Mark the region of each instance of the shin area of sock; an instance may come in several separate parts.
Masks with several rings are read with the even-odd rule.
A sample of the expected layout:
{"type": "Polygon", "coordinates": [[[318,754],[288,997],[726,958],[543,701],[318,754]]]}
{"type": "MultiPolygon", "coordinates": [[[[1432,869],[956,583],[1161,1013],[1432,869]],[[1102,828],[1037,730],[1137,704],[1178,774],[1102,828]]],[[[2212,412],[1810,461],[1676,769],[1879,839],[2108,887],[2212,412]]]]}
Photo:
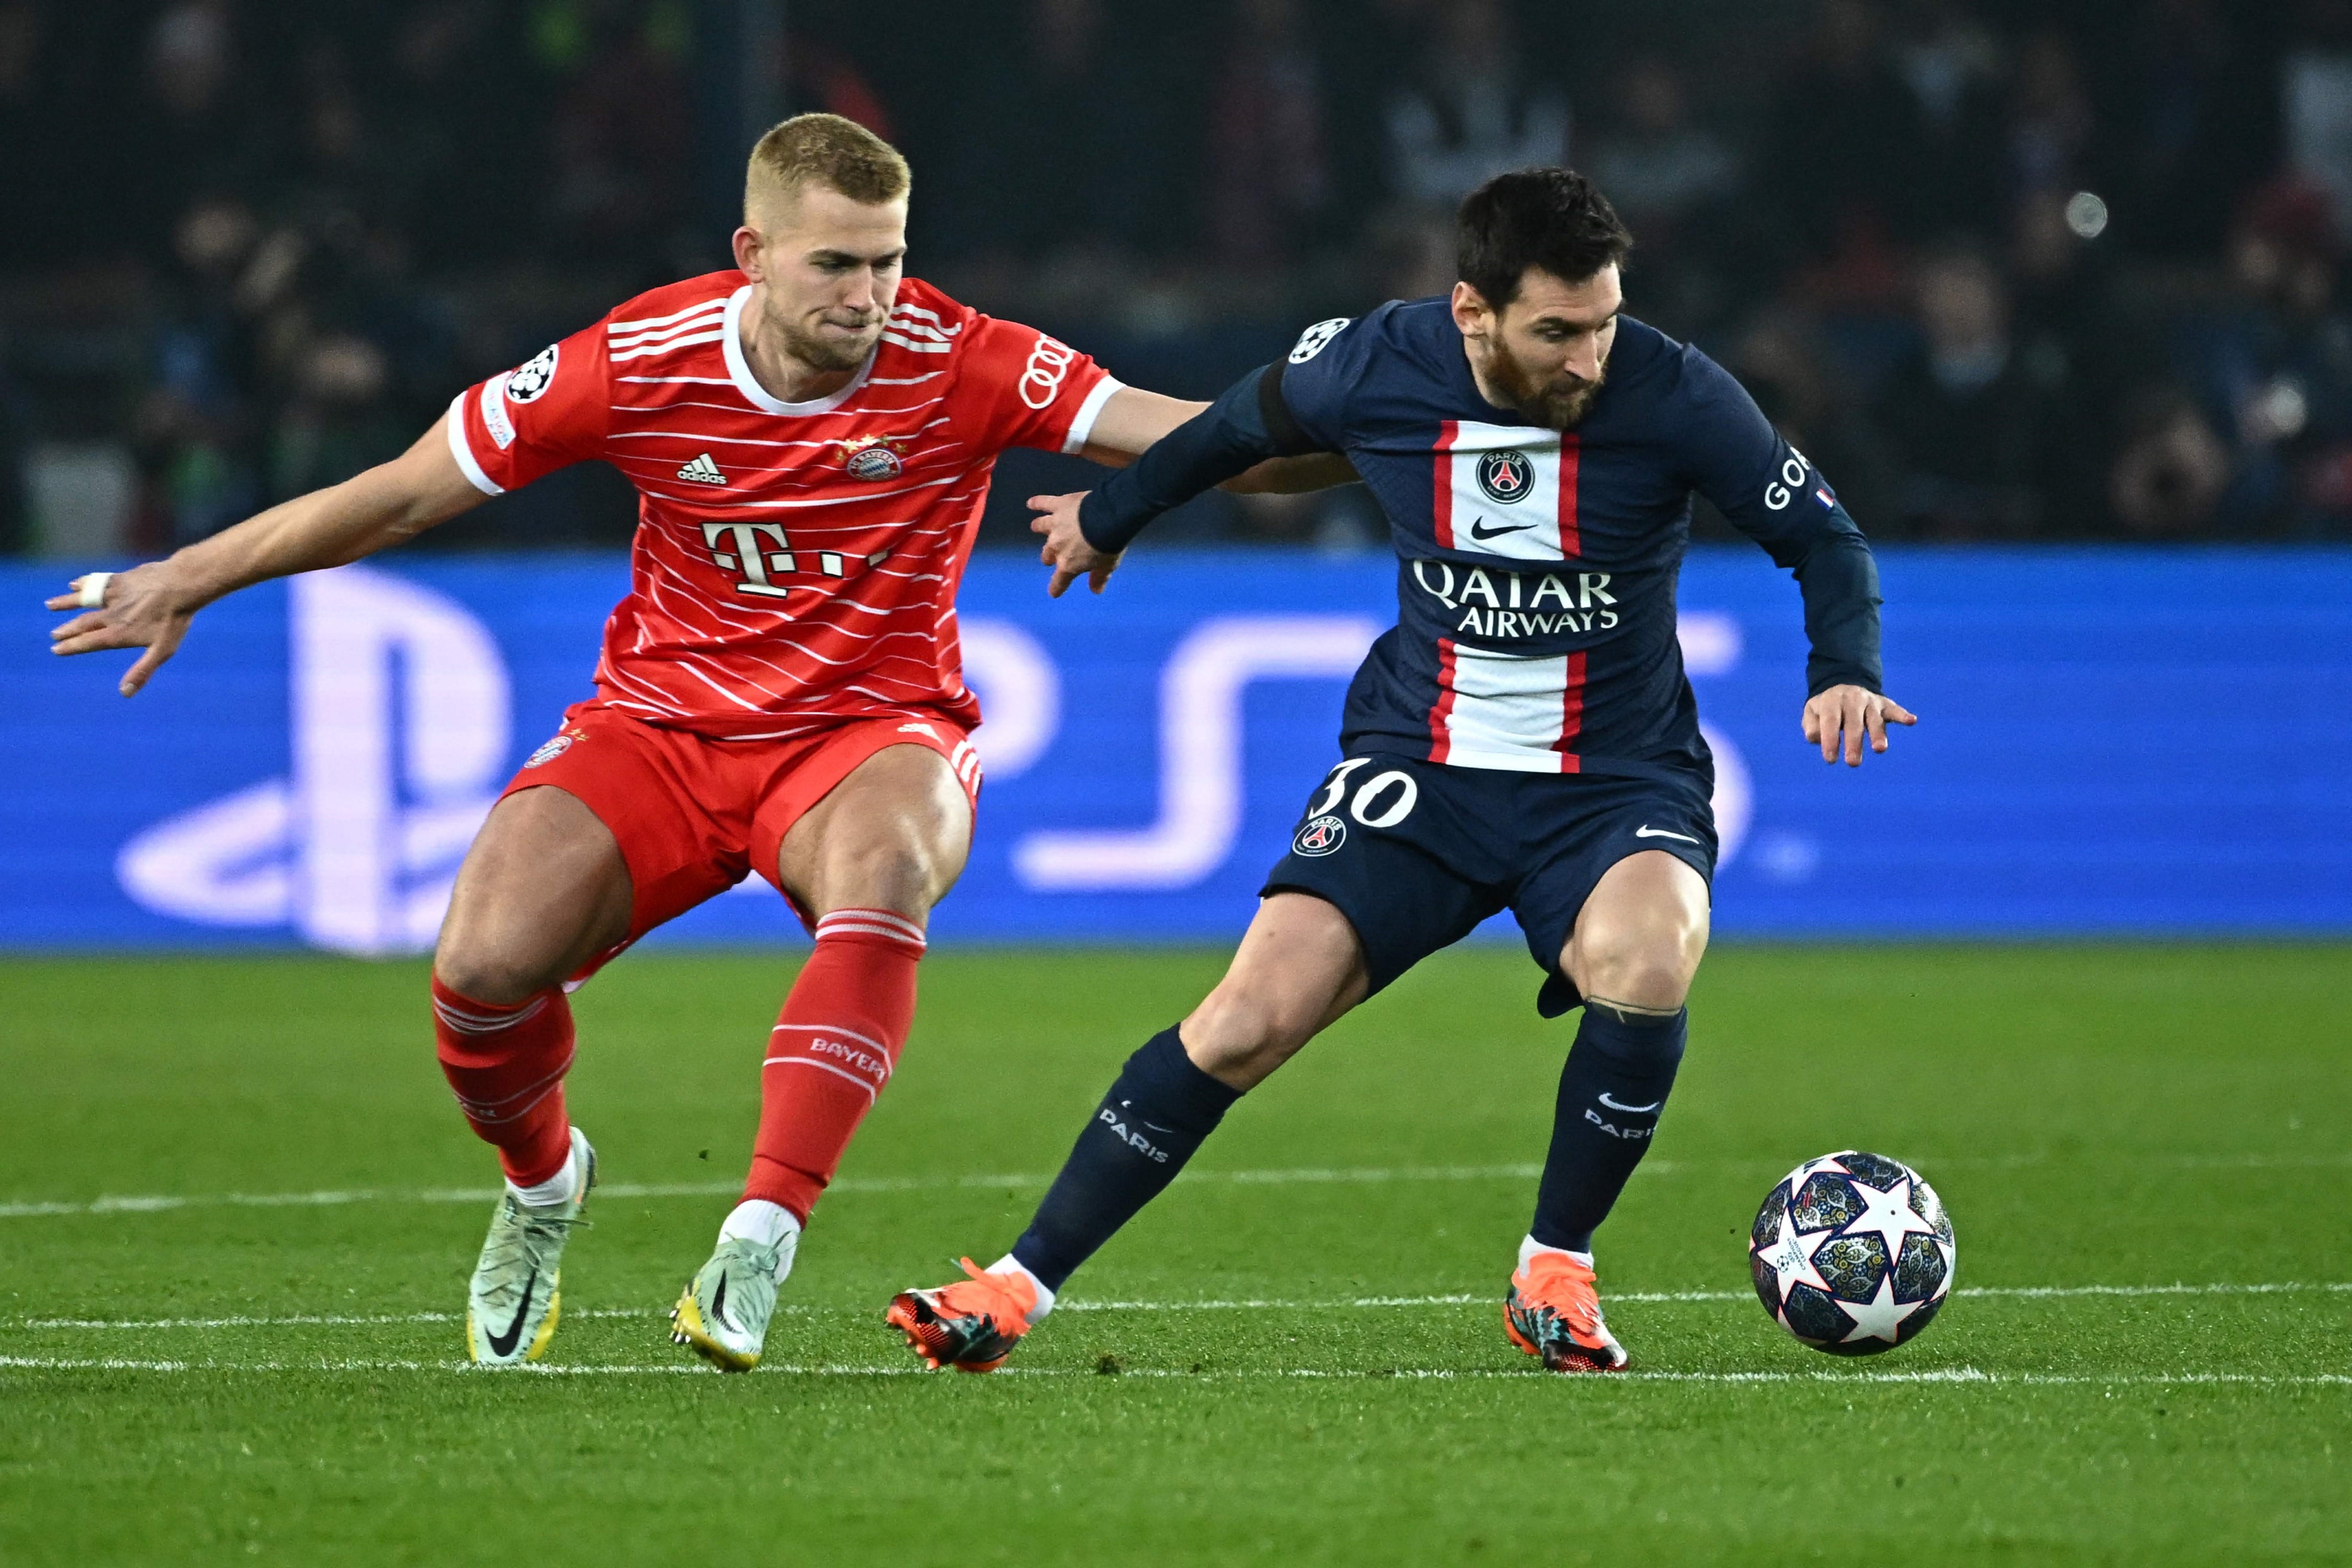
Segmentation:
{"type": "Polygon", "coordinates": [[[1135,1052],[1091,1117],[1011,1256],[1050,1290],[1057,1290],[1081,1264],[1171,1183],[1221,1121],[1240,1094],[1192,1063],[1172,1026],[1135,1052]]]}
{"type": "Polygon", "coordinates": [[[744,1199],[776,1203],[803,1224],[830,1180],[856,1131],[894,1070],[914,1016],[918,965],[926,946],[919,923],[887,910],[857,909],[833,911],[818,922],[815,947],[787,996],[761,1066],[761,1115],[744,1199]]]}
{"type": "Polygon", "coordinates": [[[1593,1230],[1608,1214],[1636,1166],[1648,1151],[1680,1065],[1687,1033],[1686,1009],[1666,1017],[1628,1017],[1589,1005],[1563,1068],[1558,1093],[1554,1127],[1530,1233],[1543,1247],[1577,1253],[1590,1252],[1593,1230]]]}
{"type": "Polygon", "coordinates": [[[478,1136],[497,1148],[505,1176],[517,1186],[534,1186],[553,1177],[571,1156],[571,1142],[562,1083],[574,1055],[574,1028],[568,1002],[560,988],[551,987],[512,1005],[483,1003],[446,986],[436,978],[431,983],[437,1058],[462,1112],[478,1136]]]}

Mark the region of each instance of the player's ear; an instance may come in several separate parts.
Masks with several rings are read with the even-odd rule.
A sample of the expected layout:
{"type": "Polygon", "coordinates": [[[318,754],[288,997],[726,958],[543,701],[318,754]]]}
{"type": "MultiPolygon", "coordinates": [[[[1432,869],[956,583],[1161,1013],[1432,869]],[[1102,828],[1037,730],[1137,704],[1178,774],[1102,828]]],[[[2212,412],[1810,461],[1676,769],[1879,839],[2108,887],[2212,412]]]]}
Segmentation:
{"type": "Polygon", "coordinates": [[[1457,327],[1465,336],[1479,337],[1487,335],[1492,331],[1494,312],[1479,291],[1465,281],[1457,281],[1453,288],[1451,298],[1451,313],[1457,327]]]}
{"type": "Polygon", "coordinates": [[[761,279],[760,257],[765,242],[758,231],[745,225],[734,231],[731,243],[737,268],[756,282],[761,279]]]}

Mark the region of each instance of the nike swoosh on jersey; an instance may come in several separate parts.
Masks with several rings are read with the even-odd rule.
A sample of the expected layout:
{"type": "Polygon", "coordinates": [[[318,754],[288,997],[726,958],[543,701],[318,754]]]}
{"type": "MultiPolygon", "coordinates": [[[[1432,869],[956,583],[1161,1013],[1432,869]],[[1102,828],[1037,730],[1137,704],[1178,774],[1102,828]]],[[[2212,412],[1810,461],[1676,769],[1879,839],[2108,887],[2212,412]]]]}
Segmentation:
{"type": "Polygon", "coordinates": [[[1691,836],[1652,828],[1646,824],[1637,829],[1635,837],[1641,838],[1661,837],[1675,839],[1696,845],[1702,841],[1691,836]]]}
{"type": "Polygon", "coordinates": [[[530,1308],[537,1274],[535,1268],[528,1277],[512,1321],[503,1334],[494,1332],[488,1335],[488,1346],[497,1357],[503,1358],[510,1354],[518,1342],[530,1308]]]}
{"type": "Polygon", "coordinates": [[[1483,542],[1506,535],[1533,529],[1537,525],[1533,523],[1490,528],[1486,525],[1482,519],[1472,524],[1469,532],[1474,540],[1483,542]]]}

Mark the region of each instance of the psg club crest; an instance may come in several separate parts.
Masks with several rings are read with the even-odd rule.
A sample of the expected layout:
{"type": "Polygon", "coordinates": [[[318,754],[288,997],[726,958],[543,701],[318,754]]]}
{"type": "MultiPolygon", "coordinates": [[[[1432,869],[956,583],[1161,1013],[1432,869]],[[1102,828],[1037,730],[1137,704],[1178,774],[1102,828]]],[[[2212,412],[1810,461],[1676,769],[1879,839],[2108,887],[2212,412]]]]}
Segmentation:
{"type": "Polygon", "coordinates": [[[1329,855],[1341,847],[1346,836],[1345,823],[1336,816],[1325,815],[1311,818],[1297,831],[1293,843],[1294,852],[1304,857],[1318,858],[1329,855]]]}
{"type": "Polygon", "coordinates": [[[849,476],[861,480],[875,481],[895,479],[904,471],[901,459],[886,437],[871,437],[862,441],[845,442],[845,468],[849,476]]]}
{"type": "Polygon", "coordinates": [[[505,396],[509,401],[519,404],[528,403],[541,395],[551,384],[557,369],[560,345],[552,344],[510,374],[506,383],[505,396]]]}
{"type": "Polygon", "coordinates": [[[1527,454],[1516,449],[1489,451],[1481,457],[1476,468],[1476,479],[1482,493],[1499,505],[1515,503],[1528,495],[1533,487],[1534,476],[1532,461],[1527,454]]]}

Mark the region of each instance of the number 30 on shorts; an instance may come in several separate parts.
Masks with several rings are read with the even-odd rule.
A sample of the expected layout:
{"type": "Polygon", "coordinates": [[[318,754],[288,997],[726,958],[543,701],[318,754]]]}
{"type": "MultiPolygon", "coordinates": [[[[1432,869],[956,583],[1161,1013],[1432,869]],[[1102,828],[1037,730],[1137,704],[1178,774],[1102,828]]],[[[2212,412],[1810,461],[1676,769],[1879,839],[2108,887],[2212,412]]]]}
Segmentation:
{"type": "MultiPolygon", "coordinates": [[[[1372,775],[1356,786],[1347,812],[1357,823],[1370,828],[1391,828],[1402,822],[1418,804],[1418,784],[1412,775],[1401,770],[1391,769],[1372,775]]],[[[1359,758],[1340,763],[1327,777],[1324,794],[1304,814],[1310,818],[1331,813],[1349,794],[1353,773],[1369,765],[1371,759],[1359,758]]]]}

